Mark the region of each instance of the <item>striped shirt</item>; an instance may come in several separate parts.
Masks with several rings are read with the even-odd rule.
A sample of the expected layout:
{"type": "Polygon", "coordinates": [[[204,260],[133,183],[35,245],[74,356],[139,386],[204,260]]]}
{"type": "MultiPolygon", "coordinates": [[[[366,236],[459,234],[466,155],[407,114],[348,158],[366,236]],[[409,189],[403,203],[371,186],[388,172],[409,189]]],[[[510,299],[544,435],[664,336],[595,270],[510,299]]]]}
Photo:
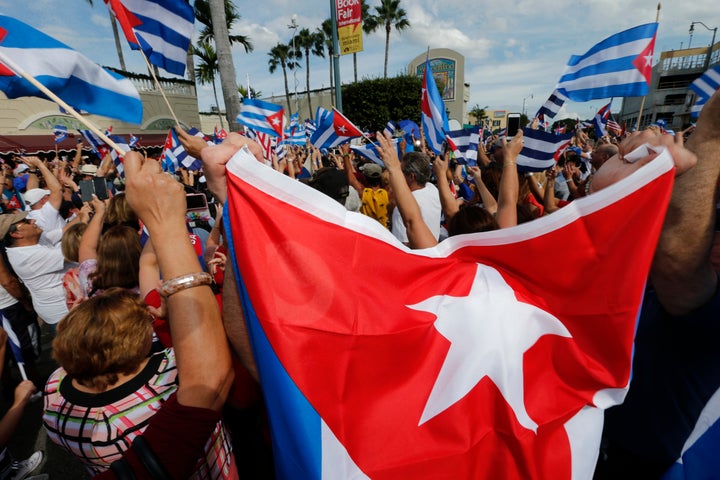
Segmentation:
{"type": "MultiPolygon", "coordinates": [[[[107,391],[96,394],[83,392],[73,387],[71,378],[62,367],[51,375],[45,387],[45,401],[43,421],[50,439],[80,459],[92,476],[103,472],[129,448],[134,438],[143,432],[152,416],[157,412],[168,397],[177,390],[177,369],[173,349],[167,349],[152,356],[145,367],[129,381],[107,391]]],[[[198,464],[193,479],[224,479],[234,477],[233,458],[230,439],[220,421],[206,446],[206,458],[198,464]]]]}

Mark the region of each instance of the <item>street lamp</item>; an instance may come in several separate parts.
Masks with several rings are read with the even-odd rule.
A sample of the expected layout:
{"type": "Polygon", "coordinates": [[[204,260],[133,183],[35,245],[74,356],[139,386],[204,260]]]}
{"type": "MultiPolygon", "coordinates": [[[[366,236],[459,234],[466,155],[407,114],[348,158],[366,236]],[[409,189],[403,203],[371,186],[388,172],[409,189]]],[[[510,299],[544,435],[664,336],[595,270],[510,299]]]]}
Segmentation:
{"type": "MultiPolygon", "coordinates": [[[[289,29],[293,30],[292,44],[293,56],[296,56],[296,51],[295,40],[298,26],[297,21],[297,14],[293,14],[291,17],[291,22],[288,26],[289,29]]],[[[296,108],[296,112],[299,118],[299,104],[297,92],[298,81],[297,78],[297,66],[296,64],[294,69],[293,67],[294,89],[294,93],[296,108]]]]}
{"type": "Polygon", "coordinates": [[[533,99],[533,94],[531,93],[530,95],[523,98],[522,114],[525,115],[526,113],[525,107],[526,101],[529,97],[529,99],[533,99]]]}
{"type": "Polygon", "coordinates": [[[712,39],[708,51],[705,63],[705,71],[709,67],[712,51],[715,41],[717,31],[717,27],[711,28],[706,25],[702,22],[698,21],[692,21],[690,27],[689,32],[691,39],[694,32],[694,28],[695,24],[700,24],[708,30],[713,32],[712,39]]]}

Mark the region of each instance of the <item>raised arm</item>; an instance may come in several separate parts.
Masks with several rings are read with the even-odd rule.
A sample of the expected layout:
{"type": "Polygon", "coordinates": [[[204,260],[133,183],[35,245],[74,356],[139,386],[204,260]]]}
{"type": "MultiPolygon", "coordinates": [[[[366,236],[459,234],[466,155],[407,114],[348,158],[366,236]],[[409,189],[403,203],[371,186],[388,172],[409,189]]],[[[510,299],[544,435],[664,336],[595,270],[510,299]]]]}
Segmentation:
{"type": "MultiPolygon", "coordinates": [[[[696,129],[687,142],[687,149],[696,155],[698,161],[695,166],[676,178],[670,203],[651,269],[651,280],[656,290],[659,300],[668,312],[674,314],[683,314],[701,306],[712,296],[717,287],[717,277],[712,268],[709,257],[713,239],[715,222],[715,195],[720,167],[720,92],[716,92],[705,105],[698,120],[696,129]]],[[[682,145],[682,136],[678,136],[676,145],[682,145]]]]}
{"type": "Polygon", "coordinates": [[[485,210],[494,215],[496,214],[498,206],[497,201],[490,191],[489,191],[482,178],[482,171],[479,166],[473,166],[468,168],[468,173],[473,176],[473,181],[477,189],[485,210]]]}
{"type": "MultiPolygon", "coordinates": [[[[230,355],[217,303],[209,284],[197,281],[196,286],[180,289],[167,295],[170,329],[177,360],[179,384],[177,399],[181,405],[219,410],[226,400],[233,378],[230,355]]],[[[125,168],[128,202],[149,231],[166,285],[171,285],[184,279],[190,283],[200,279],[202,270],[196,254],[190,242],[185,223],[186,202],[184,188],[170,176],[163,174],[159,163],[153,160],[145,160],[138,152],[128,152],[125,158],[125,168]]]]}
{"type": "Polygon", "coordinates": [[[505,153],[504,158],[502,175],[500,181],[498,197],[498,207],[496,218],[498,224],[500,228],[505,228],[517,225],[517,206],[519,191],[519,185],[517,167],[517,157],[522,148],[524,142],[522,130],[519,130],[516,136],[508,143],[503,138],[505,153]]]}
{"type": "Polygon", "coordinates": [[[451,218],[455,216],[459,209],[458,201],[457,200],[450,189],[447,178],[448,172],[448,160],[449,152],[444,156],[436,156],[433,162],[433,170],[437,179],[437,185],[439,192],[441,204],[446,221],[449,222],[451,218]]]}
{"type": "MultiPolygon", "coordinates": [[[[24,163],[28,165],[29,169],[38,173],[43,177],[46,187],[50,192],[49,203],[58,211],[62,202],[62,185],[58,179],[42,160],[35,156],[23,157],[24,163]]],[[[35,188],[39,185],[31,183],[32,177],[37,175],[30,175],[28,181],[27,189],[35,188]]]]}
{"type": "Polygon", "coordinates": [[[437,240],[423,220],[420,208],[406,181],[395,149],[390,136],[377,131],[376,136],[379,144],[377,149],[390,175],[390,181],[394,194],[396,203],[406,227],[410,247],[416,249],[428,248],[437,245],[437,240]]]}
{"type": "Polygon", "coordinates": [[[106,203],[98,198],[93,194],[92,206],[95,213],[89,222],[86,230],[81,239],[78,250],[78,261],[81,263],[90,259],[97,259],[97,249],[100,237],[102,233],[103,226],[106,210],[106,203]]]}

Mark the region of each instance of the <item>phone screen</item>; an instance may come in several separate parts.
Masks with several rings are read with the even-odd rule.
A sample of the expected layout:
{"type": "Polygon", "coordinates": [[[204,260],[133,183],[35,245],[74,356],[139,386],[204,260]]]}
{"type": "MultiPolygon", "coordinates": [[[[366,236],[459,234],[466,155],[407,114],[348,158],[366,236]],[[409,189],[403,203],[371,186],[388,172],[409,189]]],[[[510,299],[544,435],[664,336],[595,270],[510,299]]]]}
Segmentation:
{"type": "Polygon", "coordinates": [[[107,184],[104,177],[94,177],[92,180],[94,187],[94,192],[97,197],[101,200],[105,200],[109,198],[107,184]]]}
{"type": "Polygon", "coordinates": [[[507,119],[507,132],[506,137],[510,138],[514,137],[517,133],[520,127],[520,114],[509,113],[507,119]]]}
{"type": "Polygon", "coordinates": [[[79,183],[79,187],[80,189],[82,202],[92,202],[92,196],[94,192],[94,186],[92,180],[81,180],[79,183]]]}

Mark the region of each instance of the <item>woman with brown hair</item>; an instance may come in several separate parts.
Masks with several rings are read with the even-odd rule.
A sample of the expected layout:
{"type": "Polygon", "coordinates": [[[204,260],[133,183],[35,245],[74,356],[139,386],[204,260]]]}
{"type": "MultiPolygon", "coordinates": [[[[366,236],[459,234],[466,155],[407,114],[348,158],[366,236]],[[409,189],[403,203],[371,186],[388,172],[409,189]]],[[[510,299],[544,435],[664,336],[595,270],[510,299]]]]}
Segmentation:
{"type": "Polygon", "coordinates": [[[201,478],[216,479],[237,478],[233,455],[223,427],[218,421],[233,378],[229,353],[218,307],[211,290],[209,276],[201,271],[197,257],[186,233],[185,218],[185,197],[180,185],[162,172],[157,162],[143,158],[135,152],[128,152],[125,161],[128,189],[136,200],[134,204],[157,243],[158,263],[166,279],[159,290],[167,299],[171,334],[175,339],[175,347],[149,356],[151,337],[149,314],[132,292],[116,288],[100,293],[77,306],[63,321],[54,345],[55,357],[63,367],[53,374],[45,389],[44,423],[52,439],[79,457],[93,474],[100,474],[101,478],[127,478],[119,474],[133,471],[134,478],[201,478]]]}
{"type": "Polygon", "coordinates": [[[95,212],[80,243],[78,256],[80,263],[78,275],[84,298],[88,298],[101,291],[113,287],[120,287],[138,291],[139,261],[142,248],[138,232],[131,227],[120,225],[111,226],[104,234],[102,232],[106,211],[106,203],[94,197],[92,203],[95,212]]]}

